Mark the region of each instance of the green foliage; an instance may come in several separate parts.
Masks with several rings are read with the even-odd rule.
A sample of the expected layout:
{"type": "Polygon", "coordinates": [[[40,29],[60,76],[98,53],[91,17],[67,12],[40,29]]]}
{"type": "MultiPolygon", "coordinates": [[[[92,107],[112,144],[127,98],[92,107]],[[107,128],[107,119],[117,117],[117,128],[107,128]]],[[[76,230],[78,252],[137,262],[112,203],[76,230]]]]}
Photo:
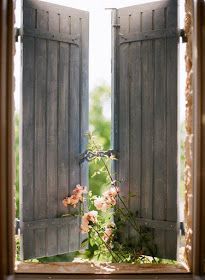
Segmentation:
{"type": "MultiPolygon", "coordinates": [[[[110,103],[111,94],[111,90],[109,86],[104,84],[95,88],[90,94],[90,129],[95,136],[95,142],[99,144],[101,150],[106,150],[110,149],[110,144],[111,124],[110,119],[104,115],[103,109],[110,103]]],[[[96,161],[89,164],[89,182],[90,188],[95,195],[100,195],[105,188],[106,184],[106,174],[102,172],[100,173],[95,173],[96,165],[98,170],[104,167],[101,161],[96,161]]]]}

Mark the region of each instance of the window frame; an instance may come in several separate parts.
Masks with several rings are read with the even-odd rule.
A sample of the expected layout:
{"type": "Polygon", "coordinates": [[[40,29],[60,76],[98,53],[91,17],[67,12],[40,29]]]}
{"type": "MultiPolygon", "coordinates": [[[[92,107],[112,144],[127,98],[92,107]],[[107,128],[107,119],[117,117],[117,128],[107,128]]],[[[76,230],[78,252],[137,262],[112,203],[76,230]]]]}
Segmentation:
{"type": "Polygon", "coordinates": [[[0,4],[0,87],[0,164],[0,228],[0,259],[0,278],[3,279],[60,279],[151,279],[155,278],[162,279],[191,279],[196,277],[199,279],[205,271],[203,260],[205,257],[205,241],[201,239],[205,234],[205,192],[204,188],[205,174],[204,170],[205,166],[205,149],[203,149],[205,142],[205,127],[202,122],[205,111],[205,79],[202,78],[205,73],[205,54],[202,52],[205,47],[205,2],[202,0],[193,0],[194,21],[193,56],[193,62],[194,102],[194,124],[193,185],[193,193],[194,197],[193,210],[193,262],[192,273],[187,273],[183,274],[175,273],[170,274],[165,271],[161,273],[119,275],[85,274],[81,275],[65,274],[43,274],[21,273],[15,274],[14,269],[14,233],[13,220],[14,214],[13,191],[14,180],[13,171],[14,160],[13,145],[13,113],[14,109],[13,100],[13,63],[14,29],[13,25],[14,21],[14,0],[2,0],[0,4]]]}

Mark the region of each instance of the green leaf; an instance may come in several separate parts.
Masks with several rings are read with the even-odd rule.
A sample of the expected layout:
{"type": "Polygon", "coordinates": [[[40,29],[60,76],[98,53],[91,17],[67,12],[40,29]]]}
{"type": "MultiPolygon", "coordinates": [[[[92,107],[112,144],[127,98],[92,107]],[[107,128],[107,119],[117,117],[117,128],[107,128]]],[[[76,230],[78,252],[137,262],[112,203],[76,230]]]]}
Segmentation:
{"type": "Polygon", "coordinates": [[[81,246],[83,249],[86,245],[87,246],[89,239],[87,238],[81,242],[81,246]]]}

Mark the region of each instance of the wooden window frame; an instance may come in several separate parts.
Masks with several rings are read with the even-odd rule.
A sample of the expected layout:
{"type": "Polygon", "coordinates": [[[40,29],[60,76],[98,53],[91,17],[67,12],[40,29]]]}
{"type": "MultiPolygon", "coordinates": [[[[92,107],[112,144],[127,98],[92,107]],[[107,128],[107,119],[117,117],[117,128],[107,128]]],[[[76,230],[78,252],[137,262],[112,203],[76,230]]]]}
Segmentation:
{"type": "Polygon", "coordinates": [[[205,2],[202,0],[193,0],[194,14],[193,63],[194,70],[193,72],[194,92],[194,148],[193,163],[194,161],[193,174],[193,193],[194,197],[193,212],[193,260],[192,273],[170,273],[165,269],[156,273],[152,271],[148,274],[143,273],[133,274],[111,274],[113,275],[91,274],[43,274],[21,273],[15,274],[14,269],[14,238],[13,219],[14,215],[13,190],[13,167],[14,163],[13,156],[13,77],[13,58],[14,26],[13,28],[14,18],[13,14],[14,8],[14,0],[1,0],[0,3],[0,137],[0,228],[0,279],[6,279],[10,280],[15,279],[125,279],[190,279],[195,278],[202,279],[205,272],[205,264],[201,261],[205,259],[205,240],[201,237],[205,236],[205,171],[205,148],[205,127],[204,123],[205,105],[205,79],[203,78],[205,74],[205,54],[202,49],[205,49],[205,2]]]}

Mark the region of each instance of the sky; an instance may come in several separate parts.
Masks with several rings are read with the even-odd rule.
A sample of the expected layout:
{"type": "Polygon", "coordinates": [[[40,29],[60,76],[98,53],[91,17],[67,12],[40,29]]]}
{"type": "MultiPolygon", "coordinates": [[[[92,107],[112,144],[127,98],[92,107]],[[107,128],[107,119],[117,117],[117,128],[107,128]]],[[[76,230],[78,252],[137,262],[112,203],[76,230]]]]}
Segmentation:
{"type": "MultiPolygon", "coordinates": [[[[90,91],[98,85],[104,82],[110,85],[111,83],[111,11],[105,8],[117,8],[140,4],[142,3],[155,2],[152,0],[42,0],[44,1],[89,11],[90,15],[89,46],[89,89],[90,91]]],[[[15,94],[16,109],[19,110],[20,96],[20,43],[18,43],[16,47],[15,66],[16,87],[15,94]]],[[[179,87],[179,104],[181,108],[184,108],[183,104],[184,102],[184,82],[185,76],[183,56],[184,58],[184,45],[180,47],[181,55],[179,59],[179,65],[181,80],[179,87]]],[[[21,18],[20,14],[21,10],[21,0],[17,0],[16,9],[16,26],[20,27],[21,18]]],[[[184,0],[179,0],[179,26],[183,28],[183,6],[184,0]]],[[[184,119],[184,109],[180,110],[180,119],[184,119]]]]}

